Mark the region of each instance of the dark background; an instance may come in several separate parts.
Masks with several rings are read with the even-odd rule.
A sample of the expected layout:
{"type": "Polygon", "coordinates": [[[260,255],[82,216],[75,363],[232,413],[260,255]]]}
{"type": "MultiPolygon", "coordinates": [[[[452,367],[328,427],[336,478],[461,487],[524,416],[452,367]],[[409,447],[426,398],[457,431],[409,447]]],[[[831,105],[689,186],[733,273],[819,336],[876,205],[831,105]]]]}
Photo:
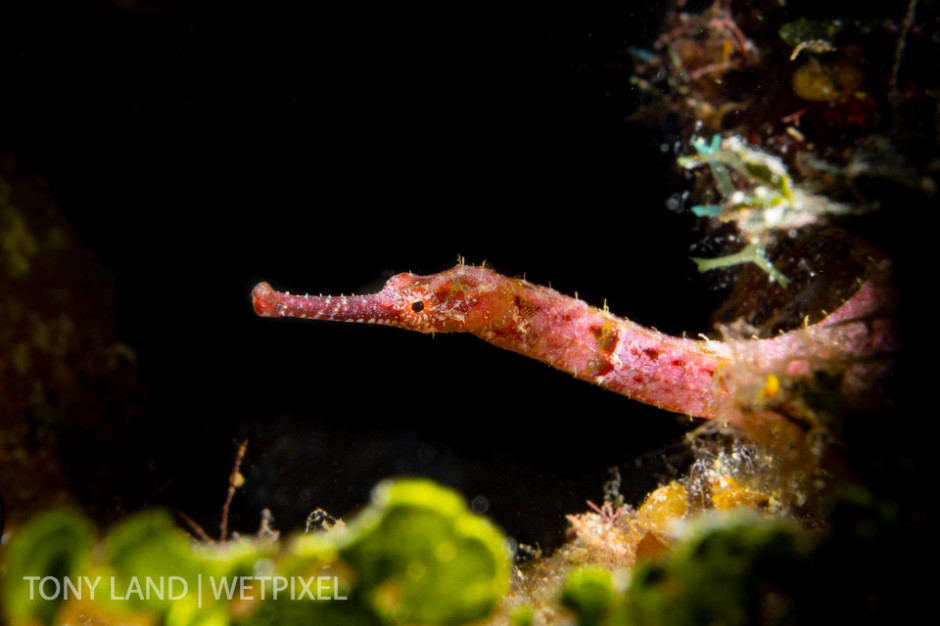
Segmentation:
{"type": "MultiPolygon", "coordinates": [[[[636,107],[627,46],[649,47],[662,28],[663,6],[629,2],[442,2],[400,3],[212,2],[142,3],[145,10],[125,11],[92,2],[0,2],[0,132],[26,169],[44,175],[71,223],[115,278],[120,334],[137,354],[142,385],[140,421],[124,436],[81,451],[88,458],[107,458],[115,482],[107,496],[119,512],[155,504],[179,508],[215,534],[238,441],[250,440],[230,527],[247,533],[256,530],[262,506],[271,508],[280,529],[298,529],[315,507],[345,516],[364,503],[377,480],[396,475],[427,475],[459,489],[520,541],[550,545],[561,539],[567,515],[601,500],[608,467],[622,465],[626,497],[633,502],[677,470],[690,420],[635,403],[468,336],[419,336],[392,329],[256,318],[250,307],[250,289],[260,279],[292,292],[370,292],[399,270],[427,273],[448,269],[459,255],[555,288],[667,332],[701,332],[720,297],[693,269],[688,247],[699,238],[689,215],[666,209],[666,199],[690,185],[674,172],[671,131],[623,121],[636,107]]],[[[78,497],[83,490],[80,461],[75,468],[78,497]]]]}

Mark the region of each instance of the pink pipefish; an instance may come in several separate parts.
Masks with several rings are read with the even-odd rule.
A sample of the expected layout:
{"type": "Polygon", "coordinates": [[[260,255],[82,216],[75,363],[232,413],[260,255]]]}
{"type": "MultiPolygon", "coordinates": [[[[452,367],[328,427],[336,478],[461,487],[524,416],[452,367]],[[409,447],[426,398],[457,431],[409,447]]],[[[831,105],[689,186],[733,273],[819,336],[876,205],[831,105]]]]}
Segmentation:
{"type": "MultiPolygon", "coordinates": [[[[531,357],[562,371],[638,401],[693,416],[715,418],[734,390],[733,366],[745,361],[762,371],[800,377],[837,360],[848,363],[896,348],[888,327],[870,319],[879,305],[873,283],[867,281],[847,302],[818,323],[771,338],[718,340],[678,338],[644,327],[552,289],[501,275],[492,269],[460,264],[449,270],[426,276],[404,273],[393,276],[379,292],[366,295],[338,296],[302,296],[276,291],[267,283],[259,283],[252,292],[255,312],[263,317],[290,317],[394,326],[424,333],[467,332],[497,346],[531,357]]],[[[849,365],[845,384],[852,388],[865,384],[870,367],[849,365]]]]}

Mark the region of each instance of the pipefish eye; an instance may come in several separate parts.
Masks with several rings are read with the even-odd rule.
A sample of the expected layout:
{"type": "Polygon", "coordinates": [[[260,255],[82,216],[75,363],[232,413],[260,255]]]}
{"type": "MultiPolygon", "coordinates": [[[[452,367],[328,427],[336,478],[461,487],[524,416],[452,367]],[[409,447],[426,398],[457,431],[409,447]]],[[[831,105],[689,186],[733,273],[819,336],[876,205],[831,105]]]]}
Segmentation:
{"type": "Polygon", "coordinates": [[[423,301],[418,300],[418,301],[413,302],[411,306],[412,311],[417,312],[415,313],[420,312],[424,310],[425,306],[423,301]]]}

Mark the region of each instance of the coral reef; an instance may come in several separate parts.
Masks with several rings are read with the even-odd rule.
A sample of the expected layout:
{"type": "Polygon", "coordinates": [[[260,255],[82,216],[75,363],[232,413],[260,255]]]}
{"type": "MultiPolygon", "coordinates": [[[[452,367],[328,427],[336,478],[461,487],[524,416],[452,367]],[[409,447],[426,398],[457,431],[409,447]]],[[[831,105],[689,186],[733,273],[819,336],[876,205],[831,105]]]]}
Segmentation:
{"type": "MultiPolygon", "coordinates": [[[[803,16],[791,3],[718,1],[702,4],[671,3],[661,35],[630,51],[638,109],[627,120],[665,129],[664,149],[689,187],[670,200],[672,210],[697,223],[702,239],[688,254],[695,279],[729,291],[713,318],[723,336],[722,372],[706,385],[735,380],[708,409],[708,420],[683,440],[690,463],[671,467],[645,497],[626,499],[612,483],[603,502],[569,512],[567,541],[554,551],[518,545],[514,556],[496,525],[473,512],[457,492],[421,478],[387,481],[375,488],[371,504],[346,522],[314,510],[306,533],[276,532],[269,514],[255,537],[228,532],[229,506],[244,477],[232,471],[219,542],[177,513],[197,537],[188,536],[166,511],[146,507],[115,525],[100,524],[95,511],[63,509],[32,515],[80,490],[109,491],[109,455],[98,455],[103,441],[135,420],[136,358],[113,329],[110,279],[58,214],[38,180],[25,178],[5,155],[0,158],[0,312],[0,494],[3,498],[2,610],[12,625],[43,624],[484,624],[748,624],[913,621],[931,590],[930,581],[912,577],[908,560],[933,546],[926,513],[933,493],[917,480],[930,470],[913,462],[907,448],[934,445],[911,398],[928,394],[933,369],[914,362],[915,384],[894,378],[900,333],[894,320],[901,309],[888,267],[906,288],[922,278],[925,265],[904,258],[904,250],[934,238],[921,215],[938,192],[938,68],[919,69],[910,58],[937,58],[937,6],[913,1],[884,18],[803,16]],[[900,246],[884,234],[899,222],[911,231],[900,246]],[[70,472],[78,455],[91,460],[81,473],[70,472]],[[754,346],[787,346],[777,355],[754,346]]],[[[613,440],[625,420],[579,405],[565,425],[613,440]]],[[[612,346],[613,323],[584,328],[592,348],[612,346]]],[[[261,287],[256,309],[277,312],[287,297],[261,287]]],[[[602,377],[610,363],[584,358],[574,373],[602,377]]],[[[411,371],[402,374],[408,408],[422,409],[411,371]]],[[[461,274],[447,276],[460,304],[473,285],[461,274]]],[[[432,312],[427,301],[398,299],[409,317],[432,312]]],[[[595,237],[620,221],[609,212],[589,224],[595,237]]],[[[172,305],[203,314],[201,302],[174,292],[172,305]]],[[[446,326],[479,321],[477,312],[458,308],[446,326]]],[[[517,314],[532,302],[510,290],[517,314]]],[[[683,338],[687,355],[709,344],[683,338]]],[[[546,294],[524,280],[504,279],[533,293],[546,294]]],[[[564,430],[553,454],[565,460],[564,430]]],[[[120,499],[109,493],[97,505],[114,506],[120,499]]],[[[465,398],[452,393],[448,409],[465,398]]],[[[531,517],[551,514],[529,506],[531,517]]]]}
{"type": "Polygon", "coordinates": [[[140,411],[132,399],[138,390],[136,353],[120,339],[114,323],[115,294],[108,274],[66,220],[52,198],[45,181],[20,170],[10,152],[0,148],[0,294],[0,319],[4,320],[0,329],[0,491],[13,520],[20,520],[77,490],[108,488],[108,467],[85,463],[86,456],[128,428],[140,411]]]}

